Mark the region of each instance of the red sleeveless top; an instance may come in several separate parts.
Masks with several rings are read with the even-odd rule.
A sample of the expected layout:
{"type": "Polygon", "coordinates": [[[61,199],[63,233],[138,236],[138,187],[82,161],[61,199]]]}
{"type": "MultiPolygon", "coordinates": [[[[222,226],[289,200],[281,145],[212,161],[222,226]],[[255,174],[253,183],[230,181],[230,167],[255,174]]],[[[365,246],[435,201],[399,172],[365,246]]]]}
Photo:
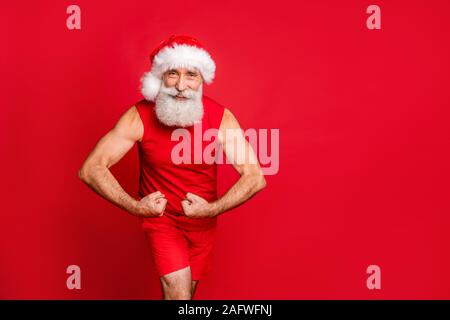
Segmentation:
{"type": "MultiPolygon", "coordinates": [[[[138,146],[140,163],[139,194],[141,198],[155,191],[159,191],[165,195],[167,202],[164,214],[189,229],[203,229],[215,226],[217,221],[217,217],[207,218],[189,218],[185,216],[180,202],[186,198],[186,192],[193,193],[203,198],[209,202],[217,200],[217,164],[204,161],[203,157],[198,161],[194,161],[194,151],[197,150],[197,155],[201,145],[201,155],[205,149],[215,138],[210,138],[212,141],[203,141],[202,136],[207,129],[219,129],[225,108],[212,99],[203,95],[202,99],[204,110],[202,121],[192,126],[183,128],[179,127],[167,126],[159,121],[154,110],[155,103],[145,100],[141,100],[135,105],[143,123],[144,131],[142,141],[138,141],[138,146]],[[184,146],[190,145],[191,162],[175,164],[171,157],[173,148],[178,145],[176,150],[180,151],[180,145],[183,139],[184,146]],[[184,129],[185,137],[171,137],[175,129],[184,129]]],[[[142,223],[151,223],[153,218],[143,218],[142,223]]],[[[184,150],[176,153],[184,155],[184,150]]]]}

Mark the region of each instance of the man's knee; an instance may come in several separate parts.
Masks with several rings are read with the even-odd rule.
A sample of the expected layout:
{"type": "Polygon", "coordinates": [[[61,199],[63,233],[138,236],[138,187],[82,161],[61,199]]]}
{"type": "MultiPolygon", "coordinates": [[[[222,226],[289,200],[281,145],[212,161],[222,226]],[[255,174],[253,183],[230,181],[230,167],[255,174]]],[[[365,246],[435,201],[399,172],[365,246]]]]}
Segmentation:
{"type": "Polygon", "coordinates": [[[164,296],[164,299],[169,300],[189,300],[192,298],[192,294],[191,273],[189,265],[188,267],[173,272],[160,277],[164,296]]]}

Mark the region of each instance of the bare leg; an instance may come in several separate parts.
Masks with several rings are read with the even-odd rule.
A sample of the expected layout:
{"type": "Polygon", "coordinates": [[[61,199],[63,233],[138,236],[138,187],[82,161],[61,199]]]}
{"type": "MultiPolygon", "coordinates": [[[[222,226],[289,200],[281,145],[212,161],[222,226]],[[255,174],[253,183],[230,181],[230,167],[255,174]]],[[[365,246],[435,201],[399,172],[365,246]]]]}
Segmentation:
{"type": "Polygon", "coordinates": [[[190,300],[192,297],[192,291],[191,274],[190,265],[188,267],[178,270],[160,277],[162,287],[163,295],[163,300],[190,300]]]}

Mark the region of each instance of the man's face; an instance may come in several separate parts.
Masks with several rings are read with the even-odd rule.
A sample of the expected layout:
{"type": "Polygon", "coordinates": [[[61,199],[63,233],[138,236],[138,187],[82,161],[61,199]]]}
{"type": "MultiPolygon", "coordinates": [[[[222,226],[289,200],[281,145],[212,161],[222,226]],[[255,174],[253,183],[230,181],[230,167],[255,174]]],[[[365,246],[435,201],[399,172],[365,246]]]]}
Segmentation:
{"type": "MultiPolygon", "coordinates": [[[[195,91],[202,85],[203,79],[200,73],[196,68],[189,69],[185,68],[179,68],[175,69],[170,69],[164,73],[163,77],[164,85],[167,87],[175,87],[179,92],[183,92],[184,90],[189,89],[195,91]]],[[[176,96],[176,100],[183,100],[183,97],[176,96]]]]}
{"type": "Polygon", "coordinates": [[[162,77],[162,84],[155,101],[156,107],[156,114],[160,122],[169,126],[185,127],[193,125],[196,122],[201,120],[203,116],[202,91],[203,77],[196,69],[180,68],[175,69],[171,69],[165,72],[162,77]]]}

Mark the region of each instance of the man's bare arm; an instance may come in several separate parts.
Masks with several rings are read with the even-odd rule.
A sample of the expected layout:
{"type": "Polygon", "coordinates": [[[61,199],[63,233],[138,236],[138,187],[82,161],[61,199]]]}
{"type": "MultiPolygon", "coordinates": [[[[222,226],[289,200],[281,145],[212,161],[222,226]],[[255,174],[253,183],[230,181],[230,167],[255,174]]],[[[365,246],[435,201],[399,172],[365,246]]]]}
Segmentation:
{"type": "Polygon", "coordinates": [[[225,154],[240,175],[239,180],[221,197],[217,200],[211,203],[211,210],[213,215],[218,215],[226,211],[234,208],[240,205],[252,197],[266,186],[266,182],[259,163],[252,147],[245,138],[241,128],[237,120],[229,110],[225,108],[224,114],[219,131],[219,141],[223,146],[225,154]]]}
{"type": "MultiPolygon", "coordinates": [[[[136,107],[133,106],[121,116],[115,127],[99,140],[92,151],[84,162],[78,173],[81,180],[87,184],[91,189],[104,198],[121,208],[136,216],[140,216],[145,213],[142,207],[142,203],[129,195],[121,186],[109,169],[109,168],[115,164],[132,148],[136,141],[141,141],[144,129],[136,107]]],[[[164,195],[155,193],[150,200],[161,199],[164,195]]]]}

